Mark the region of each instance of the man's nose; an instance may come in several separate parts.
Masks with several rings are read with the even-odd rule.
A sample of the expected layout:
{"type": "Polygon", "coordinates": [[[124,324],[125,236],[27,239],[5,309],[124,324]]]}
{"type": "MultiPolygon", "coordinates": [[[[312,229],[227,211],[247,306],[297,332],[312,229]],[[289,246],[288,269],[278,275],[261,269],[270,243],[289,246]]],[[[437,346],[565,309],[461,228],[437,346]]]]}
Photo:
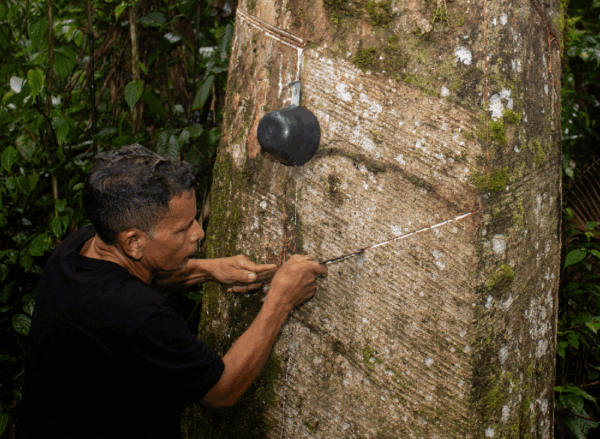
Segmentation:
{"type": "Polygon", "coordinates": [[[204,237],[205,233],[200,225],[196,219],[195,223],[195,227],[196,229],[192,235],[192,240],[193,242],[197,241],[201,241],[204,237]]]}

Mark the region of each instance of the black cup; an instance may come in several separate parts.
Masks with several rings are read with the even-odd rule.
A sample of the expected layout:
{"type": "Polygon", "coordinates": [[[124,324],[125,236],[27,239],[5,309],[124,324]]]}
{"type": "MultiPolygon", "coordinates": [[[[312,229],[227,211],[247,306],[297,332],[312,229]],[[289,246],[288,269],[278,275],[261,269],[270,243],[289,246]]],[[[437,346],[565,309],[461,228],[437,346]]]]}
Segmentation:
{"type": "Polygon", "coordinates": [[[264,151],[272,155],[285,165],[290,166],[302,166],[314,156],[319,146],[321,132],[317,117],[310,111],[302,106],[292,105],[282,109],[270,112],[264,116],[259,123],[257,133],[259,143],[264,151]]]}

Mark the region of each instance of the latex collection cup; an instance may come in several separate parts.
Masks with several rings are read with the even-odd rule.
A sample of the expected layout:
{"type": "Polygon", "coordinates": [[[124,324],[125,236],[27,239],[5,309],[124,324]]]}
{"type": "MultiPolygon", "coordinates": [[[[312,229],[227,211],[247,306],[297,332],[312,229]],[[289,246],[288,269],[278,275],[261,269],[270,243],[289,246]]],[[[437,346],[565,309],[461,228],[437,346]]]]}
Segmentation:
{"type": "Polygon", "coordinates": [[[282,109],[270,112],[264,116],[259,123],[257,133],[259,143],[264,151],[272,155],[283,164],[289,166],[302,166],[315,155],[319,146],[321,133],[317,118],[312,112],[304,107],[296,105],[291,105],[282,109]]]}

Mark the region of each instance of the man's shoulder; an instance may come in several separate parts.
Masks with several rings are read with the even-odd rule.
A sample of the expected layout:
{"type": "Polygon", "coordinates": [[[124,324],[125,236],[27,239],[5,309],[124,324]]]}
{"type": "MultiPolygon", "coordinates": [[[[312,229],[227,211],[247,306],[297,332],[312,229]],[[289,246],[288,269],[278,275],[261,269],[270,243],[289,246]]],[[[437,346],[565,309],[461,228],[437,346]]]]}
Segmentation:
{"type": "Polygon", "coordinates": [[[129,273],[126,269],[115,263],[86,257],[78,253],[86,241],[95,235],[93,227],[89,226],[75,232],[65,239],[55,251],[45,267],[40,284],[36,306],[46,315],[50,312],[57,318],[62,315],[69,315],[71,319],[100,319],[115,325],[120,322],[128,326],[170,305],[168,300],[155,288],[129,273]]]}

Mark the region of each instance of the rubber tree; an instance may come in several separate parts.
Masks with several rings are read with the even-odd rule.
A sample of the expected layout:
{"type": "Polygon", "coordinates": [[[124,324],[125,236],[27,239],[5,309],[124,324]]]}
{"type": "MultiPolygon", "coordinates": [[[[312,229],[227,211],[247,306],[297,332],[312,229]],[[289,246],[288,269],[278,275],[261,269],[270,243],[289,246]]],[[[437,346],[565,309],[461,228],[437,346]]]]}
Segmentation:
{"type": "MultiPolygon", "coordinates": [[[[280,263],[293,252],[328,258],[476,210],[477,214],[331,265],[313,300],[295,310],[282,331],[263,375],[237,408],[223,415],[195,407],[188,414],[186,431],[190,437],[355,438],[547,438],[552,436],[553,391],[560,242],[560,111],[562,14],[558,0],[391,0],[241,0],[238,7],[225,104],[223,135],[213,176],[211,221],[207,232],[210,257],[246,254],[256,261],[280,263]],[[290,104],[290,83],[298,76],[302,85],[301,104],[317,115],[322,133],[319,151],[305,166],[288,167],[261,151],[256,132],[262,115],[290,104]]],[[[260,308],[262,294],[234,296],[210,285],[206,290],[199,336],[223,354],[260,308]]]]}

